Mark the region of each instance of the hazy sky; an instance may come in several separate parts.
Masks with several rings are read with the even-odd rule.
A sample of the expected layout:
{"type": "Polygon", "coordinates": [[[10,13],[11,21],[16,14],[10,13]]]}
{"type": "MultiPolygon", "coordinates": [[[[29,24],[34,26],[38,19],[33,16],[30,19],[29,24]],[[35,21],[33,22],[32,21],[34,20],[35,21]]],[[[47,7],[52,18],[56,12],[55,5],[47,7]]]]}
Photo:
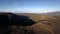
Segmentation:
{"type": "Polygon", "coordinates": [[[41,13],[46,12],[56,11],[60,10],[60,0],[0,0],[0,11],[6,11],[19,12],[28,12],[32,13],[30,12],[35,13],[33,12],[37,13],[41,13]]]}

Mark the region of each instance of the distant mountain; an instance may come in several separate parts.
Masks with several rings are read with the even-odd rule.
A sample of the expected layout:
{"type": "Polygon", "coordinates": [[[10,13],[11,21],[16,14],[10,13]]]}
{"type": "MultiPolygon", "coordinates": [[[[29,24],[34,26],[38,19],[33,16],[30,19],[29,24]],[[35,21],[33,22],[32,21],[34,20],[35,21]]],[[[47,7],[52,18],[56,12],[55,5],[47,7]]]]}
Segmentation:
{"type": "Polygon", "coordinates": [[[54,15],[59,16],[60,15],[60,11],[56,11],[54,12],[44,13],[42,14],[49,15],[54,15]]]}

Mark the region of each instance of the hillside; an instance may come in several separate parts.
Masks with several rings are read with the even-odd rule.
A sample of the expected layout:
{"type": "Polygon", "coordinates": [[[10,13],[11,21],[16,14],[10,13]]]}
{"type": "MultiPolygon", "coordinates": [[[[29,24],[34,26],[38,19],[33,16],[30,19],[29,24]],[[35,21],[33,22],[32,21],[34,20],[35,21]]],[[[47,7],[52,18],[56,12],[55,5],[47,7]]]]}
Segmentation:
{"type": "MultiPolygon", "coordinates": [[[[60,17],[58,16],[53,16],[41,14],[37,14],[27,13],[23,13],[21,14],[22,13],[16,15],[22,15],[30,17],[29,19],[31,19],[36,22],[35,24],[28,26],[26,26],[22,27],[24,26],[19,26],[13,25],[9,26],[8,30],[9,29],[13,31],[13,32],[10,33],[13,34],[60,34],[60,17]]],[[[0,33],[1,33],[1,32],[0,31],[0,33]]]]}
{"type": "Polygon", "coordinates": [[[44,13],[42,14],[54,16],[59,16],[60,15],[60,11],[56,11],[54,12],[44,13]]]}
{"type": "Polygon", "coordinates": [[[35,21],[36,21],[36,24],[35,24],[31,26],[26,27],[28,28],[28,31],[30,29],[34,31],[35,31],[36,34],[41,34],[39,33],[44,34],[38,31],[44,30],[42,31],[45,32],[50,31],[49,32],[51,33],[49,34],[59,34],[60,30],[59,32],[60,28],[60,16],[52,15],[39,14],[31,14],[25,13],[27,14],[21,14],[24,15],[29,16],[29,17],[35,21]],[[58,32],[57,33],[57,31],[58,31],[58,32]],[[47,30],[47,31],[46,31],[46,30],[47,30]]]}
{"type": "MultiPolygon", "coordinates": [[[[46,31],[47,29],[51,29],[52,28],[54,31],[50,33],[53,34],[53,33],[56,34],[56,33],[59,34],[60,31],[59,30],[60,30],[60,16],[53,15],[51,16],[51,15],[44,15],[44,14],[23,14],[30,17],[30,18],[37,22],[35,25],[33,25],[28,28],[29,29],[29,28],[32,28],[32,30],[36,30],[37,32],[36,34],[40,34],[40,32],[39,31],[40,31],[40,29],[44,31],[44,28],[46,31]],[[42,24],[40,24],[41,22],[42,24]],[[42,22],[43,22],[43,23],[42,22]],[[45,28],[46,28],[46,29],[45,28]],[[38,30],[39,30],[39,31],[38,30]],[[55,31],[55,32],[54,32],[55,31]],[[58,31],[58,32],[57,31],[58,31]]],[[[50,30],[50,31],[52,31],[52,30],[50,30]]],[[[48,30],[49,31],[49,30],[48,30]]]]}

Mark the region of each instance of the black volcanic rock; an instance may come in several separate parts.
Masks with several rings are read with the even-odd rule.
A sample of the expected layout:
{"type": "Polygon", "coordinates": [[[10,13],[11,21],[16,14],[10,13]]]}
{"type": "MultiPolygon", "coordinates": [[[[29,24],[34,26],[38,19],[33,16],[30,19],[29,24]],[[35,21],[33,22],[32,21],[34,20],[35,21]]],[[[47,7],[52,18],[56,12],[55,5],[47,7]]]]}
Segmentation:
{"type": "Polygon", "coordinates": [[[31,18],[30,20],[28,16],[21,15],[17,15],[12,13],[0,13],[0,25],[13,25],[26,26],[33,25],[35,23],[31,18]]]}
{"type": "Polygon", "coordinates": [[[29,19],[29,17],[21,15],[22,16],[14,15],[13,14],[11,21],[13,25],[18,25],[23,26],[27,26],[31,25],[35,23],[32,19],[29,19]]]}
{"type": "MultiPolygon", "coordinates": [[[[1,29],[0,34],[10,34],[11,30],[9,30],[9,28],[11,25],[20,26],[29,26],[34,24],[35,23],[31,18],[30,20],[28,16],[21,15],[17,15],[13,13],[0,13],[0,31],[1,29]]],[[[24,29],[24,31],[25,31],[25,30],[24,29]]]]}

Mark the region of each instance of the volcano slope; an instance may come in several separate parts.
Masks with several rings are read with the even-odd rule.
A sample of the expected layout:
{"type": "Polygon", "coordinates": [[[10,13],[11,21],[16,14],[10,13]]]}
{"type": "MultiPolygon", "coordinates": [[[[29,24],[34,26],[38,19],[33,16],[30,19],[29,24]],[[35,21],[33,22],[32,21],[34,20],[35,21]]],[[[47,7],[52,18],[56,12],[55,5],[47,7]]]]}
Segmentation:
{"type": "Polygon", "coordinates": [[[27,14],[29,15],[25,14],[26,15],[28,16],[35,21],[36,21],[36,23],[30,26],[26,27],[27,29],[28,30],[33,31],[34,34],[60,34],[60,16],[56,16],[52,15],[54,16],[49,15],[45,15],[35,14],[27,14]]]}
{"type": "MultiPolygon", "coordinates": [[[[8,31],[7,28],[4,25],[3,28],[1,28],[1,26],[0,27],[1,29],[0,29],[0,32],[1,34],[5,34],[6,33],[6,34],[60,34],[60,16],[49,16],[49,15],[40,15],[40,14],[28,14],[26,13],[26,14],[19,14],[19,15],[24,15],[25,16],[31,17],[29,19],[32,19],[34,22],[37,22],[32,25],[29,26],[24,26],[25,27],[21,26],[21,24],[20,24],[20,27],[18,21],[16,21],[18,24],[16,25],[16,23],[12,23],[12,25],[10,25],[11,23],[8,25],[6,24],[5,25],[7,25],[8,28],[8,31]],[[1,31],[2,29],[6,31],[5,33],[1,31]],[[9,32],[9,33],[6,33],[6,32],[9,32]],[[6,30],[7,30],[7,31],[6,30]]],[[[9,18],[6,16],[8,19],[11,18],[12,15],[14,15],[12,14],[12,15],[5,14],[9,16],[9,18]]],[[[6,20],[7,23],[10,22],[9,20],[6,20]]],[[[30,23],[29,21],[28,23],[30,23]]],[[[1,14],[1,13],[0,13],[1,14]]],[[[16,18],[17,19],[17,18],[16,18]]],[[[12,21],[11,21],[12,22],[12,21]]],[[[14,21],[15,22],[15,21],[14,21]]],[[[21,23],[21,22],[20,22],[21,23]]]]}

